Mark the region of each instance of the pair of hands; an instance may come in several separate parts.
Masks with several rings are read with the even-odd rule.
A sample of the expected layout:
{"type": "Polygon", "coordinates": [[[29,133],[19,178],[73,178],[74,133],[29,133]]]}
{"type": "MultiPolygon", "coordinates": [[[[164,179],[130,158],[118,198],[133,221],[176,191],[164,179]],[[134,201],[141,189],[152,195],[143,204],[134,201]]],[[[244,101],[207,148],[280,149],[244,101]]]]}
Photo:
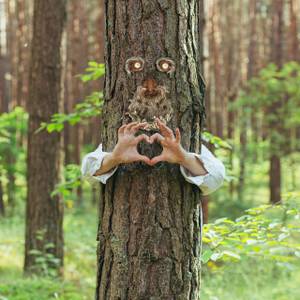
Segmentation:
{"type": "Polygon", "coordinates": [[[149,137],[145,133],[135,137],[135,133],[140,129],[147,128],[148,124],[147,122],[140,123],[134,122],[122,125],[118,130],[118,141],[112,153],[113,159],[119,163],[130,163],[140,161],[152,166],[161,161],[165,161],[171,163],[182,163],[186,157],[187,153],[181,145],[181,137],[179,128],[176,128],[175,137],[172,130],[163,123],[160,119],[156,118],[155,121],[159,128],[161,133],[156,133],[149,137]],[[139,142],[143,141],[143,140],[151,144],[157,140],[163,148],[162,153],[158,156],[152,158],[139,154],[137,150],[137,146],[139,142]]]}

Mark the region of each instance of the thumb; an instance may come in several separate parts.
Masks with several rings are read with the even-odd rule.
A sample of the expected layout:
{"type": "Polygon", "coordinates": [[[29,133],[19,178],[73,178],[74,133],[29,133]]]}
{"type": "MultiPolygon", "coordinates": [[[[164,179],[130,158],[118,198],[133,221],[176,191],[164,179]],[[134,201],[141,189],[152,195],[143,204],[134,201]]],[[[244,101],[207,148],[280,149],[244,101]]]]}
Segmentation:
{"type": "Polygon", "coordinates": [[[151,165],[153,165],[161,161],[164,161],[165,159],[166,158],[162,155],[158,155],[160,156],[153,157],[150,162],[151,165]]]}
{"type": "Polygon", "coordinates": [[[151,161],[149,157],[142,155],[138,155],[137,160],[145,162],[145,163],[150,165],[151,161]]]}

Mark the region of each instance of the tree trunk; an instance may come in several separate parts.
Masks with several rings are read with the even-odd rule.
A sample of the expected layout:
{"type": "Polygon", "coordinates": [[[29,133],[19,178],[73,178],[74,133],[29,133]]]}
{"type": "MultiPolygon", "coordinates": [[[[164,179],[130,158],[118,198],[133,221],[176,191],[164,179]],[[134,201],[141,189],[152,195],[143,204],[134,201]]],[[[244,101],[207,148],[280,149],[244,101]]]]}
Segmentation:
{"type": "MultiPolygon", "coordinates": [[[[247,155],[248,133],[247,122],[248,117],[247,110],[243,107],[241,108],[240,123],[240,142],[239,165],[239,179],[237,192],[239,201],[243,201],[244,197],[245,179],[247,173],[246,166],[247,155]]],[[[257,1],[255,0],[249,0],[249,32],[250,34],[248,47],[247,51],[248,55],[247,72],[247,82],[255,75],[257,71],[256,64],[256,37],[256,23],[257,1]]],[[[257,132],[257,128],[255,127],[257,123],[256,118],[256,112],[251,112],[251,121],[252,128],[255,134],[257,132]]],[[[254,156],[256,155],[254,152],[254,156]]]]}
{"type": "Polygon", "coordinates": [[[2,182],[0,179],[0,217],[4,217],[5,215],[5,207],[4,203],[3,194],[2,182]]]}
{"type": "Polygon", "coordinates": [[[298,27],[296,26],[298,25],[297,14],[295,6],[294,0],[289,0],[289,23],[290,21],[289,28],[289,60],[292,60],[297,61],[300,59],[299,52],[298,27]]]}
{"type": "MultiPolygon", "coordinates": [[[[269,125],[270,135],[270,163],[269,176],[270,198],[270,203],[277,203],[281,201],[281,166],[280,151],[282,146],[282,142],[278,141],[278,134],[282,134],[282,128],[281,124],[276,120],[280,119],[280,112],[282,104],[283,99],[279,99],[276,101],[274,101],[269,109],[269,114],[273,114],[273,118],[269,125]]],[[[283,33],[284,23],[283,18],[284,0],[275,0],[272,4],[272,23],[271,46],[271,62],[275,63],[281,69],[283,62],[283,48],[284,38],[283,33]]]]}
{"type": "Polygon", "coordinates": [[[222,111],[223,104],[223,100],[222,91],[223,87],[221,73],[220,50],[219,44],[216,37],[218,30],[218,20],[219,16],[218,11],[215,4],[212,8],[210,19],[211,26],[210,37],[210,49],[209,51],[212,57],[213,64],[213,70],[212,68],[213,76],[213,94],[211,90],[210,96],[214,99],[214,118],[215,116],[214,125],[214,129],[216,129],[212,132],[223,139],[223,133],[224,123],[222,111]]]}
{"type": "Polygon", "coordinates": [[[29,112],[28,151],[27,164],[28,169],[27,188],[26,229],[25,258],[25,262],[24,267],[26,272],[39,271],[36,267],[36,256],[32,255],[30,251],[34,249],[44,252],[47,244],[52,243],[53,247],[48,247],[46,253],[51,253],[56,257],[60,259],[60,266],[63,266],[63,233],[62,229],[63,213],[63,204],[58,196],[51,197],[50,195],[58,181],[59,177],[59,155],[60,135],[57,133],[50,134],[45,131],[35,133],[42,122],[48,122],[53,114],[59,112],[60,85],[61,75],[61,64],[60,54],[61,40],[65,15],[65,1],[61,0],[45,1],[47,0],[36,0],[34,4],[34,21],[30,69],[28,106],[29,112]]]}
{"type": "MultiPolygon", "coordinates": [[[[6,67],[7,58],[6,57],[3,50],[5,43],[2,44],[3,38],[2,39],[3,33],[5,31],[0,31],[0,115],[3,113],[8,111],[8,101],[6,85],[5,77],[6,67]]],[[[3,196],[3,184],[1,178],[2,178],[1,169],[0,171],[0,217],[6,216],[5,215],[5,206],[3,196]]],[[[0,13],[0,17],[2,16],[0,13]]],[[[0,8],[2,9],[1,5],[0,8]]]]}
{"type": "MultiPolygon", "coordinates": [[[[99,242],[97,254],[98,266],[96,299],[199,299],[200,287],[200,267],[202,214],[199,188],[187,183],[180,173],[179,165],[162,162],[152,167],[141,163],[120,165],[117,171],[103,188],[103,195],[100,200],[100,212],[98,238],[99,242]]],[[[200,133],[203,122],[203,112],[204,84],[200,72],[201,58],[199,54],[199,1],[193,0],[188,2],[183,0],[169,1],[118,1],[106,0],[106,36],[105,59],[106,66],[105,89],[105,100],[102,119],[102,141],[104,151],[112,151],[117,141],[117,130],[125,120],[130,98],[143,81],[152,78],[160,85],[168,87],[167,101],[170,101],[174,112],[168,125],[174,130],[178,125],[182,133],[182,144],[185,149],[200,153],[200,133]],[[126,60],[133,56],[141,56],[145,61],[145,70],[129,77],[124,69],[126,60]],[[174,60],[176,65],[175,73],[169,77],[155,68],[155,61],[161,57],[168,57],[174,60]]],[[[141,153],[157,155],[161,150],[158,144],[148,145],[142,144],[139,148],[141,153]]]]}
{"type": "MultiPolygon", "coordinates": [[[[257,75],[258,71],[258,48],[259,44],[258,41],[257,24],[258,4],[257,0],[250,0],[249,4],[250,30],[250,34],[248,48],[248,52],[247,75],[247,80],[250,80],[252,77],[257,75]]],[[[259,124],[257,116],[258,113],[256,109],[251,109],[251,120],[252,142],[258,145],[259,139],[258,141],[259,135],[258,136],[259,129],[259,124]]],[[[253,153],[253,157],[252,161],[257,163],[258,152],[257,148],[252,149],[253,153]]]]}

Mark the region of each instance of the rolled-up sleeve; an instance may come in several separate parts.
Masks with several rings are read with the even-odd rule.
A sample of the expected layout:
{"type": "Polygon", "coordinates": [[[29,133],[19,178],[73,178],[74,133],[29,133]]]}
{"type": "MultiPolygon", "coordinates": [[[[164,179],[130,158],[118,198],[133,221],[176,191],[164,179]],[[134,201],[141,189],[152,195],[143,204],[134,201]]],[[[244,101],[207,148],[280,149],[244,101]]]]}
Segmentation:
{"type": "Polygon", "coordinates": [[[100,169],[104,158],[109,152],[106,152],[102,150],[102,144],[99,144],[98,148],[94,151],[87,154],[83,157],[81,167],[81,171],[82,177],[88,181],[92,184],[96,183],[97,182],[101,182],[106,185],[107,180],[114,174],[118,167],[117,166],[107,172],[100,175],[95,176],[96,171],[100,169]]]}
{"type": "Polygon", "coordinates": [[[223,163],[212,154],[208,148],[202,145],[201,150],[201,154],[196,153],[192,153],[198,158],[203,165],[206,170],[207,170],[208,174],[202,175],[193,176],[186,168],[180,165],[180,169],[182,174],[187,181],[198,186],[202,192],[203,195],[207,195],[213,192],[219,188],[223,184],[225,177],[225,167],[223,163]]]}

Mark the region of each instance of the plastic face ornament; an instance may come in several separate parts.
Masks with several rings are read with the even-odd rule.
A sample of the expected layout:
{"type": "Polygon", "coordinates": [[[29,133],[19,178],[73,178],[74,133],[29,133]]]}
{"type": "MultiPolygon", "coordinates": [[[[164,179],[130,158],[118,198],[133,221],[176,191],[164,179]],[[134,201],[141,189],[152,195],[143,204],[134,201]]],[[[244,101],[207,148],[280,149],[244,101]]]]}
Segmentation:
{"type": "Polygon", "coordinates": [[[133,73],[141,72],[144,68],[145,63],[143,59],[140,57],[132,57],[128,59],[127,60],[125,66],[126,71],[128,75],[131,75],[133,73]]]}
{"type": "Polygon", "coordinates": [[[174,72],[175,70],[175,62],[171,59],[162,57],[156,61],[156,66],[159,71],[165,73],[170,74],[174,72]]]}
{"type": "MultiPolygon", "coordinates": [[[[129,76],[133,73],[142,72],[145,66],[145,61],[140,57],[132,57],[128,59],[127,60],[125,66],[126,71],[129,76]]],[[[163,57],[156,60],[156,67],[158,71],[169,74],[173,73],[175,70],[175,63],[172,59],[163,57]]]]}
{"type": "MultiPolygon", "coordinates": [[[[131,121],[144,122],[148,122],[149,126],[147,130],[158,129],[154,121],[155,117],[159,117],[166,124],[171,118],[173,114],[173,111],[170,99],[167,97],[168,91],[165,85],[159,85],[155,78],[146,78],[137,88],[131,100],[129,100],[130,104],[126,113],[130,117],[131,121]]],[[[147,67],[144,60],[140,57],[132,57],[126,60],[125,69],[129,76],[136,73],[139,77],[138,73],[142,72],[147,67]]],[[[168,75],[172,74],[175,70],[175,62],[169,58],[162,57],[156,60],[155,65],[158,72],[167,74],[168,75]]]]}

